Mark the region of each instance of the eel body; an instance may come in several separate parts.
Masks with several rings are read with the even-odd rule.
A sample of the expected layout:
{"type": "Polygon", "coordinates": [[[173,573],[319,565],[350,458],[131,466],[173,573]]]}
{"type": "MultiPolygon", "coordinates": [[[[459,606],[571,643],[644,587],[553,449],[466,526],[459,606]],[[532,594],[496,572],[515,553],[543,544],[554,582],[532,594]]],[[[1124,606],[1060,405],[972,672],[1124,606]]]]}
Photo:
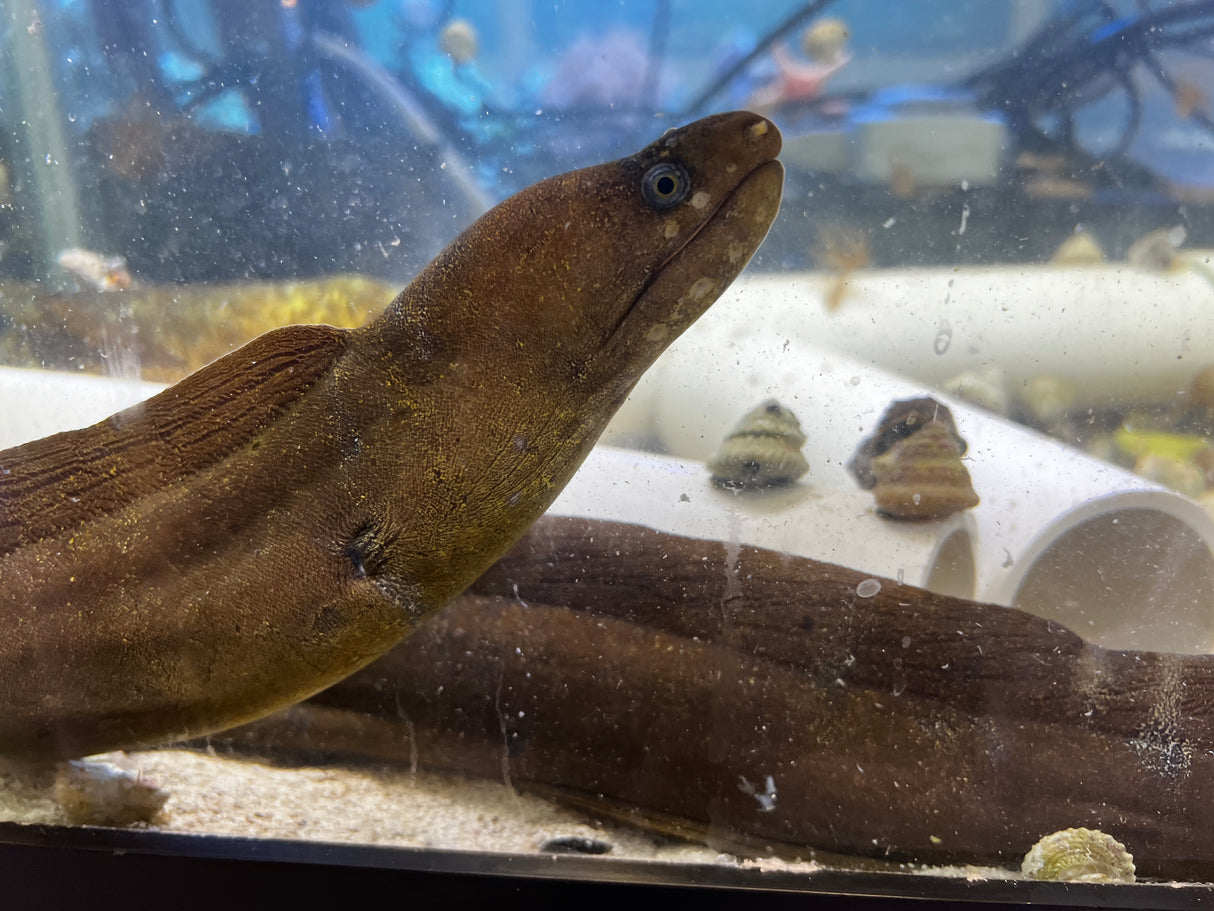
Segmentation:
{"type": "Polygon", "coordinates": [[[1214,844],[1205,828],[1214,809],[1214,656],[1109,650],[1088,644],[1065,628],[1026,612],[944,596],[819,561],[600,521],[545,517],[465,594],[381,660],[288,712],[231,734],[255,749],[322,750],[499,778],[643,824],[725,845],[811,856],[815,850],[919,862],[1019,863],[1027,849],[1049,832],[1077,826],[1102,829],[1127,845],[1141,874],[1207,880],[1214,875],[1214,844]]]}
{"type": "Polygon", "coordinates": [[[729,284],[757,249],[778,209],[783,175],[776,127],[755,114],[720,114],[672,131],[632,157],[550,178],[503,202],[462,234],[377,317],[359,330],[297,325],[267,333],[142,404],[83,430],[56,435],[0,454],[0,755],[39,760],[163,743],[231,727],[303,699],[369,662],[464,589],[548,507],[641,373],[729,284]]]}

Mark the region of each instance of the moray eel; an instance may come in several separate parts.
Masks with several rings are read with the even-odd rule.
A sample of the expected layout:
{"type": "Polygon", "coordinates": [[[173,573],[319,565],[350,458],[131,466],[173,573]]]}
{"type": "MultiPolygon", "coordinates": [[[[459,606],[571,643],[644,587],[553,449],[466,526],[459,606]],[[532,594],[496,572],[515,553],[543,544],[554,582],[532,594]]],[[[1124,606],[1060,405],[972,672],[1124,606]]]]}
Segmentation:
{"type": "Polygon", "coordinates": [[[294,325],[265,334],[140,405],[83,430],[60,434],[0,453],[0,755],[43,760],[166,743],[231,727],[304,699],[373,660],[464,589],[540,516],[575,470],[640,374],[735,278],[761,243],[778,209],[783,179],[779,133],[768,120],[745,112],[717,115],[671,131],[632,157],[550,178],[499,204],[463,233],[377,317],[358,330],[294,325]]]}
{"type": "Polygon", "coordinates": [[[1140,875],[1209,881],[1214,877],[1214,841],[1208,834],[1214,799],[1214,656],[1101,649],[1056,623],[1020,610],[941,595],[883,578],[874,593],[858,594],[873,577],[849,568],[763,549],[681,537],[633,525],[548,515],[446,609],[381,659],[306,702],[207,744],[261,757],[384,760],[492,778],[629,822],[702,840],[726,850],[827,860],[820,851],[901,862],[1020,864],[1025,853],[1044,834],[1081,825],[1111,833],[1131,850],[1140,875]]]}

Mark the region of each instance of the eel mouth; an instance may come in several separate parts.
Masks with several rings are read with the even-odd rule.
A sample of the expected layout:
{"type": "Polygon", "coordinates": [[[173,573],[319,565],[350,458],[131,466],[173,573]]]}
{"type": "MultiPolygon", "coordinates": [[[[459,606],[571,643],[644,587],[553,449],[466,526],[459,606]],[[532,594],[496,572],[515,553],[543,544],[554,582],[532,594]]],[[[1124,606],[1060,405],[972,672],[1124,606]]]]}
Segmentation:
{"type": "Polygon", "coordinates": [[[653,339],[654,330],[666,329],[663,348],[705,311],[743,270],[766,236],[779,210],[784,177],[784,167],[775,157],[764,160],[751,169],[652,274],[612,329],[609,337],[613,343],[634,331],[633,323],[640,319],[650,324],[649,335],[653,339]],[[696,287],[704,289],[698,297],[696,287]]]}

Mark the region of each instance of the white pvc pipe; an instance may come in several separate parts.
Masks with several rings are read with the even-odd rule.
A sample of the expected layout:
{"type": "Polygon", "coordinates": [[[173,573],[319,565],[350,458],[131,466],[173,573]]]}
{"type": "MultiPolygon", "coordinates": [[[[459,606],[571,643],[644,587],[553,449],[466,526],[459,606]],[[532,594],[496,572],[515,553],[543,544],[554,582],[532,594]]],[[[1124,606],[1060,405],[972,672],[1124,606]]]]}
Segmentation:
{"type": "Polygon", "coordinates": [[[935,387],[962,373],[995,365],[1004,371],[1013,390],[1041,374],[1058,377],[1071,385],[1080,405],[1172,400],[1202,368],[1214,365],[1214,286],[1204,274],[1188,269],[1160,273],[1124,264],[1067,267],[1044,265],[858,271],[844,278],[824,273],[798,273],[747,279],[736,283],[697,325],[761,326],[772,335],[810,340],[823,347],[935,387]],[[844,281],[839,307],[829,312],[824,302],[844,281]]]}
{"type": "Polygon", "coordinates": [[[87,426],[141,401],[163,389],[163,385],[136,380],[114,379],[90,375],[0,366],[0,396],[7,404],[0,412],[0,448],[5,448],[66,430],[87,426]]]}
{"type": "MultiPolygon", "coordinates": [[[[1214,520],[1195,502],[962,404],[948,402],[970,447],[967,464],[983,502],[968,516],[922,525],[880,520],[847,474],[843,464],[891,400],[924,394],[923,387],[785,337],[719,320],[694,327],[649,374],[619,423],[635,434],[661,429],[661,437],[676,455],[704,459],[742,413],[773,394],[797,413],[809,438],[810,479],[788,491],[748,499],[714,488],[698,467],[636,455],[595,454],[558,504],[569,512],[645,523],[674,532],[754,544],[841,563],[939,590],[1022,607],[1051,616],[1104,645],[1204,652],[1214,645],[1214,520]]],[[[9,446],[58,431],[92,423],[161,389],[157,384],[0,367],[0,394],[15,405],[0,412],[0,445],[9,446]]]]}
{"type": "Polygon", "coordinates": [[[975,595],[974,521],[966,514],[931,523],[890,523],[878,518],[869,507],[871,496],[859,490],[831,489],[804,483],[766,491],[738,492],[722,489],[712,482],[703,463],[605,446],[596,447],[548,513],[629,522],[684,536],[757,546],[859,568],[871,574],[970,599],[975,595]]]}
{"type": "MultiPolygon", "coordinates": [[[[702,461],[741,415],[767,397],[776,397],[797,415],[809,440],[804,450],[811,466],[807,481],[829,499],[836,490],[858,489],[844,466],[861,440],[871,432],[890,401],[931,394],[948,404],[969,447],[966,463],[982,503],[972,512],[976,527],[976,596],[982,600],[1022,607],[1058,620],[1095,642],[1109,646],[1195,652],[1214,650],[1214,520],[1202,507],[1187,498],[1016,425],[839,354],[827,352],[748,315],[732,325],[713,310],[715,318],[698,324],[682,337],[644,379],[637,400],[649,408],[626,404],[619,422],[632,436],[651,431],[673,455],[702,461]]],[[[846,554],[839,562],[865,569],[846,554]]]]}

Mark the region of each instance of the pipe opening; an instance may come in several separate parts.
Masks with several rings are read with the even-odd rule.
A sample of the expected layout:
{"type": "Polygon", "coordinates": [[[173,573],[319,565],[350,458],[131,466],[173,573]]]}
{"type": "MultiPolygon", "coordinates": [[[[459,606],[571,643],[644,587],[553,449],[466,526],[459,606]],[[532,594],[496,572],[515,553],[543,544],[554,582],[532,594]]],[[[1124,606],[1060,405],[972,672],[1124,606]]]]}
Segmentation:
{"type": "Polygon", "coordinates": [[[1013,606],[1063,624],[1090,642],[1109,648],[1195,653],[1206,653],[1214,649],[1214,556],[1198,534],[1186,523],[1159,510],[1137,508],[1112,511],[1092,518],[1068,530],[1049,545],[1027,571],[1012,600],[1013,606]]]}

